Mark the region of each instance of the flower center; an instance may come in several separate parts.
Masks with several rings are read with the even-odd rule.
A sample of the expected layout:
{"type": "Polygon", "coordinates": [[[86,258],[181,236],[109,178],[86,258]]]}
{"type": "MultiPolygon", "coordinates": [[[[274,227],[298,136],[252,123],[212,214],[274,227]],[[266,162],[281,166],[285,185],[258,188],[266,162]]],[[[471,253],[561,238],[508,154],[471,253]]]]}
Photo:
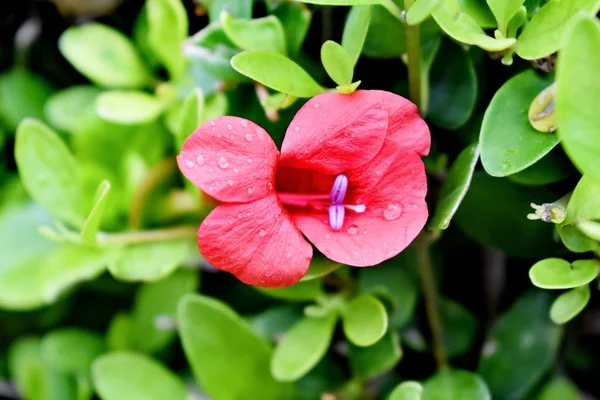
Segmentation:
{"type": "Polygon", "coordinates": [[[285,205],[296,207],[306,207],[321,211],[328,210],[329,218],[329,223],[332,229],[336,231],[340,230],[343,225],[345,217],[346,209],[359,213],[365,212],[366,208],[365,204],[352,205],[344,203],[349,184],[348,178],[343,174],[339,174],[335,180],[329,195],[323,194],[278,193],[279,200],[285,205]]]}

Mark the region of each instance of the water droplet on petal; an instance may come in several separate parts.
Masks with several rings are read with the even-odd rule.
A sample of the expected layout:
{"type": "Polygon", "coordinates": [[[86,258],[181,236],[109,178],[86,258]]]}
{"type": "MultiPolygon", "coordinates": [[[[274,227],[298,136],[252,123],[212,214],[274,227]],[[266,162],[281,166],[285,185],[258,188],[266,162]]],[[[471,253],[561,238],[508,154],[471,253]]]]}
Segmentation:
{"type": "Polygon", "coordinates": [[[386,258],[390,258],[396,255],[397,253],[394,251],[388,251],[390,252],[386,253],[386,258]]]}
{"type": "Polygon", "coordinates": [[[252,188],[248,188],[247,190],[248,194],[252,194],[253,190],[252,188]]]}
{"type": "Polygon", "coordinates": [[[210,121],[210,125],[214,127],[215,126],[215,122],[214,121],[210,121]]]}
{"type": "Polygon", "coordinates": [[[402,213],[402,208],[400,205],[396,204],[391,204],[387,206],[387,208],[383,211],[383,215],[386,220],[390,221],[398,219],[402,213]]]}
{"type": "Polygon", "coordinates": [[[237,174],[239,173],[239,169],[238,168],[234,168],[233,171],[236,175],[237,174]]]}
{"type": "Polygon", "coordinates": [[[316,101],[313,105],[314,108],[316,109],[320,108],[321,104],[317,102],[316,101]]]}
{"type": "Polygon", "coordinates": [[[185,166],[188,168],[192,168],[194,167],[194,163],[192,161],[188,160],[185,161],[185,166]]]}
{"type": "Polygon", "coordinates": [[[376,171],[376,175],[379,176],[381,176],[382,175],[382,171],[376,171]]]}
{"type": "Polygon", "coordinates": [[[254,138],[252,134],[250,133],[246,133],[244,136],[247,141],[249,142],[253,141],[254,138]]]}
{"type": "Polygon", "coordinates": [[[268,182],[267,185],[268,190],[271,191],[273,188],[273,184],[270,182],[268,182]]]}
{"type": "Polygon", "coordinates": [[[245,120],[241,120],[240,125],[245,128],[246,127],[248,126],[248,122],[245,120]]]}
{"type": "Polygon", "coordinates": [[[352,225],[347,229],[347,233],[350,235],[356,235],[358,232],[358,227],[356,225],[352,225]]]}
{"type": "Polygon", "coordinates": [[[330,234],[326,234],[325,237],[325,239],[330,239],[330,234]]]}
{"type": "Polygon", "coordinates": [[[364,235],[365,235],[369,232],[367,230],[363,230],[362,233],[364,235]]]}
{"type": "Polygon", "coordinates": [[[208,173],[213,173],[214,171],[214,169],[209,167],[207,170],[208,173]]]}
{"type": "Polygon", "coordinates": [[[386,127],[385,126],[385,123],[381,122],[380,124],[379,122],[379,127],[382,128],[386,127]]]}
{"type": "Polygon", "coordinates": [[[259,232],[259,236],[264,237],[266,235],[266,231],[264,229],[260,229],[259,232]]]}
{"type": "Polygon", "coordinates": [[[247,217],[250,217],[251,215],[250,211],[249,213],[248,211],[246,214],[247,217]]]}
{"type": "Polygon", "coordinates": [[[274,214],[273,217],[275,220],[279,219],[280,218],[280,214],[274,214]]]}
{"type": "Polygon", "coordinates": [[[233,180],[228,180],[228,184],[231,188],[233,185],[233,180]]]}
{"type": "Polygon", "coordinates": [[[220,157],[217,162],[218,166],[222,169],[226,169],[228,166],[229,165],[227,159],[224,157],[220,157]]]}
{"type": "Polygon", "coordinates": [[[196,161],[199,166],[205,165],[204,164],[204,158],[202,154],[200,154],[196,157],[196,161]]]}
{"type": "Polygon", "coordinates": [[[233,128],[233,127],[229,122],[226,126],[228,130],[232,130],[233,128]]]}
{"type": "Polygon", "coordinates": [[[295,126],[294,130],[295,132],[299,132],[301,130],[300,126],[295,126]]]}
{"type": "Polygon", "coordinates": [[[248,158],[247,161],[248,163],[252,163],[253,159],[252,161],[252,158],[248,158]]]}

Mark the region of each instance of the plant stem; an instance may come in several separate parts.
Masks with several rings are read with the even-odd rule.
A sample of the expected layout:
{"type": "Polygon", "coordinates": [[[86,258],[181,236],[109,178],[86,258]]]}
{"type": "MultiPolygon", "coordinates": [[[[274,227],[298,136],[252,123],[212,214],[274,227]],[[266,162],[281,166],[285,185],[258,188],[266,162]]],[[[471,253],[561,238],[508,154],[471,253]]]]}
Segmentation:
{"type": "Polygon", "coordinates": [[[111,245],[144,243],[162,241],[191,238],[195,237],[198,227],[195,225],[182,225],[169,228],[141,231],[132,231],[120,233],[98,233],[98,243],[101,245],[111,245]]]}
{"type": "MultiPolygon", "coordinates": [[[[416,104],[422,115],[425,111],[422,97],[421,78],[421,65],[419,25],[409,25],[405,23],[405,33],[408,62],[409,97],[416,104]]],[[[404,0],[405,12],[411,7],[415,0],[404,0]]]]}
{"type": "Polygon", "coordinates": [[[439,314],[436,284],[432,268],[430,249],[432,244],[436,241],[439,236],[440,231],[433,231],[425,230],[415,243],[415,247],[419,272],[422,286],[426,309],[433,345],[433,352],[439,370],[446,368],[448,364],[443,344],[441,319],[439,314]]]}

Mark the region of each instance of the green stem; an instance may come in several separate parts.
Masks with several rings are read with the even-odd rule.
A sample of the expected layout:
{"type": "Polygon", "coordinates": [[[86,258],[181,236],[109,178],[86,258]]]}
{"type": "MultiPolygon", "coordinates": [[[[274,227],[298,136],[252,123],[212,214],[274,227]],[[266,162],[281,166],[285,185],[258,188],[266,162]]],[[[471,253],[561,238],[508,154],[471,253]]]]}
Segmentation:
{"type": "MultiPolygon", "coordinates": [[[[421,65],[419,24],[409,25],[405,23],[405,32],[408,61],[408,70],[409,92],[410,98],[417,106],[422,114],[425,111],[422,97],[421,78],[421,65]]],[[[415,0],[404,0],[405,12],[411,7],[415,0]]]]}
{"type": "Polygon", "coordinates": [[[198,225],[182,225],[169,228],[140,231],[133,231],[118,233],[98,233],[98,245],[121,245],[153,242],[182,239],[194,238],[198,229],[198,225]]]}
{"type": "Polygon", "coordinates": [[[430,251],[431,245],[439,238],[440,231],[433,231],[425,230],[415,243],[415,248],[418,268],[421,280],[427,315],[432,339],[434,356],[439,370],[447,368],[448,364],[443,344],[442,331],[442,326],[438,308],[437,289],[432,267],[430,251]]]}

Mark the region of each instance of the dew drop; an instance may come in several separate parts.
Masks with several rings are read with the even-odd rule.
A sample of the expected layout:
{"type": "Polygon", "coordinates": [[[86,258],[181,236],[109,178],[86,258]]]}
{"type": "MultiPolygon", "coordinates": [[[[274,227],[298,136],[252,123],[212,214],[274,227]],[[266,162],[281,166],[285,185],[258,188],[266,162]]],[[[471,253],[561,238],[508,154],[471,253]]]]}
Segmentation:
{"type": "Polygon", "coordinates": [[[233,223],[232,219],[228,219],[228,224],[232,225],[231,224],[233,223]]]}
{"type": "Polygon", "coordinates": [[[202,154],[200,154],[196,157],[196,161],[199,166],[200,166],[204,165],[205,161],[204,162],[204,158],[202,154]]]}
{"type": "Polygon", "coordinates": [[[280,214],[274,214],[273,217],[276,221],[277,220],[280,218],[280,214]]]}
{"type": "Polygon", "coordinates": [[[386,253],[386,258],[390,258],[396,255],[396,252],[394,251],[390,251],[386,253]]]}
{"type": "Polygon", "coordinates": [[[379,122],[379,127],[382,128],[386,127],[385,126],[385,123],[381,122],[380,124],[379,122]]]}
{"type": "Polygon", "coordinates": [[[233,128],[233,127],[229,122],[226,126],[228,130],[232,130],[233,128]]]}
{"type": "Polygon", "coordinates": [[[402,208],[400,205],[396,204],[391,204],[387,206],[387,208],[383,211],[383,215],[386,220],[390,221],[398,219],[402,213],[402,208]]]}
{"type": "Polygon", "coordinates": [[[300,126],[295,126],[294,130],[295,132],[299,132],[301,130],[300,126]]]}
{"type": "Polygon", "coordinates": [[[350,235],[356,235],[358,232],[358,227],[356,225],[352,225],[348,228],[347,233],[350,235]]]}
{"type": "Polygon", "coordinates": [[[367,230],[363,230],[362,233],[362,235],[365,235],[369,232],[367,230]]]}
{"type": "Polygon", "coordinates": [[[245,137],[246,141],[250,142],[253,141],[253,137],[254,138],[252,134],[251,133],[247,133],[243,136],[245,137]]]}
{"type": "Polygon", "coordinates": [[[188,168],[192,168],[194,167],[194,163],[192,161],[188,160],[185,161],[185,166],[188,168]]]}
{"type": "Polygon", "coordinates": [[[267,185],[268,190],[271,191],[273,188],[273,186],[271,182],[268,182],[267,185]]]}
{"type": "Polygon", "coordinates": [[[326,234],[325,237],[325,239],[330,239],[330,234],[326,234]]]}
{"type": "Polygon", "coordinates": [[[230,135],[230,139],[233,140],[235,139],[235,136],[234,135],[230,135]]]}
{"type": "Polygon", "coordinates": [[[220,157],[217,162],[218,166],[222,169],[226,169],[229,165],[227,159],[224,157],[220,157]]]}
{"type": "Polygon", "coordinates": [[[234,167],[233,171],[236,175],[237,174],[239,173],[239,169],[235,168],[234,167]]]}
{"type": "Polygon", "coordinates": [[[240,125],[245,128],[246,127],[248,126],[248,122],[245,120],[241,120],[240,125]]]}
{"type": "Polygon", "coordinates": [[[382,171],[378,171],[380,170],[376,171],[376,175],[379,176],[383,175],[382,174],[382,171]]]}
{"type": "Polygon", "coordinates": [[[264,229],[260,229],[259,232],[259,236],[264,237],[266,235],[266,231],[264,229]]]}
{"type": "Polygon", "coordinates": [[[208,168],[207,171],[209,173],[213,173],[214,172],[213,168],[208,168]]]}
{"type": "Polygon", "coordinates": [[[238,213],[237,216],[238,219],[241,219],[243,215],[241,214],[243,213],[238,213]]]}
{"type": "Polygon", "coordinates": [[[210,125],[214,127],[215,126],[215,122],[214,121],[210,121],[210,125]]]}
{"type": "Polygon", "coordinates": [[[247,217],[250,217],[251,215],[250,211],[249,213],[248,211],[246,214],[247,217]]]}
{"type": "Polygon", "coordinates": [[[313,106],[315,109],[319,109],[321,105],[320,103],[316,102],[313,104],[313,106]]]}
{"type": "Polygon", "coordinates": [[[233,185],[233,180],[228,180],[228,184],[231,188],[233,185]]]}
{"type": "Polygon", "coordinates": [[[252,188],[248,188],[247,190],[248,194],[252,194],[253,190],[252,188]]]}
{"type": "Polygon", "coordinates": [[[247,161],[248,163],[252,163],[253,159],[252,161],[252,158],[248,158],[247,161]]]}

